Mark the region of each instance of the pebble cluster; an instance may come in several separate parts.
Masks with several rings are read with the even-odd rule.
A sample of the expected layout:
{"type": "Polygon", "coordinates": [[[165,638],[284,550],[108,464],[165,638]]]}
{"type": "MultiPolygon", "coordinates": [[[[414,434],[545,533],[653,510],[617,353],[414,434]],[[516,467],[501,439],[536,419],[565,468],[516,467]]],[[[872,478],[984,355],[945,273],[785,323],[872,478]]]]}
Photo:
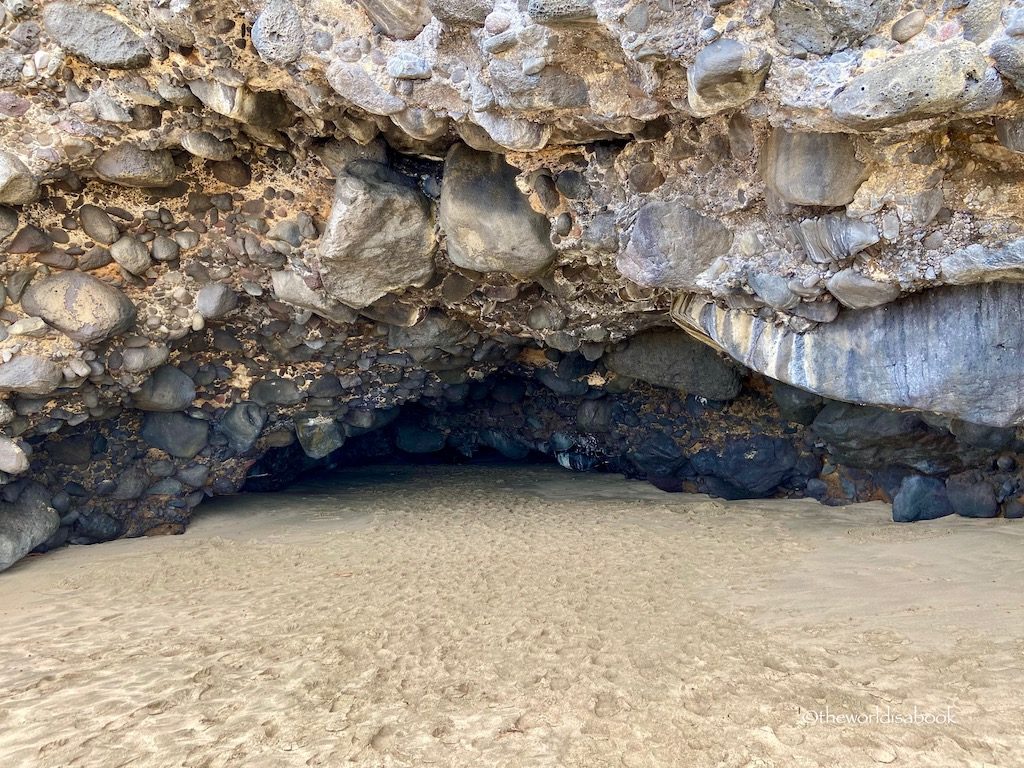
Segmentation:
{"type": "Polygon", "coordinates": [[[663,487],[736,495],[799,494],[833,501],[891,498],[898,520],[950,514],[1019,516],[1018,423],[1024,421],[1021,186],[1024,127],[1015,90],[1024,87],[1024,17],[1017,6],[983,2],[914,7],[895,0],[776,0],[363,0],[342,4],[287,0],[198,3],[3,0],[0,31],[0,569],[35,548],[182,529],[199,501],[268,476],[375,455],[470,460],[489,451],[511,458],[546,455],[573,469],[606,468],[650,478],[663,487]]]}

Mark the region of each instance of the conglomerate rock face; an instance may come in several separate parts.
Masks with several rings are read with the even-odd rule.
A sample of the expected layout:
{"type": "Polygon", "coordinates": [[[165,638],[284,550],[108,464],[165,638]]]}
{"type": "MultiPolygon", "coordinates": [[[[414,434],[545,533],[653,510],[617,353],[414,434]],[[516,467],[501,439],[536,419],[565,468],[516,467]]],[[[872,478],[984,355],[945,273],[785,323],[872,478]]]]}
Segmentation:
{"type": "Polygon", "coordinates": [[[897,517],[1024,515],[1015,463],[1024,411],[1021,394],[1024,161],[1024,9],[1001,3],[912,4],[898,0],[474,0],[3,2],[0,26],[0,496],[0,566],[32,548],[181,529],[201,499],[310,467],[374,455],[550,455],[571,469],[610,468],[650,478],[661,486],[733,495],[806,494],[829,500],[895,498],[897,517]]]}

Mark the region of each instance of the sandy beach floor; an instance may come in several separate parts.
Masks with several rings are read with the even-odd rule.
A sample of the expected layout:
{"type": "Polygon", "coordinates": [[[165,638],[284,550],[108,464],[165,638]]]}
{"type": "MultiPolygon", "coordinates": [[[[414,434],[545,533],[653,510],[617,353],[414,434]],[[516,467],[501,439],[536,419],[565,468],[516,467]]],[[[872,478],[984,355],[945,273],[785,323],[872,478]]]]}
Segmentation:
{"type": "Polygon", "coordinates": [[[575,475],[558,469],[380,467],[343,473],[275,495],[234,497],[205,505],[187,535],[70,548],[24,561],[0,576],[0,764],[3,768],[286,766],[652,766],[788,768],[807,766],[1021,766],[1024,758],[1024,523],[949,519],[907,526],[891,524],[885,504],[826,509],[810,501],[729,502],[666,493],[615,476],[575,475]]]}

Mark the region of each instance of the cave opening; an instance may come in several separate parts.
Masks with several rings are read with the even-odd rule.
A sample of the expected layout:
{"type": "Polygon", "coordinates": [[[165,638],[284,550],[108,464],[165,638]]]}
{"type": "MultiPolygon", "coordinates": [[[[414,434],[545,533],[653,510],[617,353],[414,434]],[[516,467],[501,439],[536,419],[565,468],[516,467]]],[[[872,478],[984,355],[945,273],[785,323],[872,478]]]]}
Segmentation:
{"type": "MultiPolygon", "coordinates": [[[[662,491],[706,494],[723,499],[812,498],[829,505],[878,500],[892,503],[908,483],[916,494],[909,509],[924,518],[939,507],[970,517],[1021,516],[1017,432],[914,412],[900,412],[828,400],[748,371],[673,326],[652,327],[615,346],[561,350],[536,344],[501,343],[437,312],[408,327],[392,327],[387,337],[372,329],[378,348],[367,351],[368,338],[353,335],[356,348],[330,365],[303,366],[296,358],[291,378],[272,375],[247,383],[251,399],[216,410],[212,420],[199,411],[121,410],[113,418],[30,439],[47,485],[60,488],[50,502],[61,516],[59,533],[39,549],[43,551],[68,543],[89,544],[126,536],[184,532],[196,508],[207,498],[240,493],[274,493],[310,476],[324,477],[337,470],[378,464],[491,466],[556,465],[570,472],[608,473],[648,482],[662,491]],[[935,488],[943,488],[945,508],[935,504],[935,488]]],[[[163,402],[185,372],[204,389],[201,398],[216,403],[219,388],[233,385],[231,370],[186,362],[174,370],[158,369],[135,400],[142,405],[163,402]]],[[[7,486],[12,502],[25,484],[7,486]]]]}
{"type": "MultiPolygon", "coordinates": [[[[293,442],[269,449],[249,468],[240,491],[265,493],[282,489],[303,478],[343,468],[378,464],[499,466],[556,465],[573,472],[605,472],[648,481],[663,491],[704,493],[730,499],[807,495],[807,483],[818,476],[822,461],[800,447],[801,435],[777,411],[763,381],[750,381],[727,401],[651,385],[620,375],[576,352],[549,350],[531,350],[485,377],[444,385],[438,396],[424,396],[407,404],[369,410],[357,407],[340,415],[334,423],[307,423],[293,442]],[[333,441],[337,423],[344,442],[326,455],[320,441],[333,441]]],[[[812,482],[810,492],[819,492],[812,482]]]]}

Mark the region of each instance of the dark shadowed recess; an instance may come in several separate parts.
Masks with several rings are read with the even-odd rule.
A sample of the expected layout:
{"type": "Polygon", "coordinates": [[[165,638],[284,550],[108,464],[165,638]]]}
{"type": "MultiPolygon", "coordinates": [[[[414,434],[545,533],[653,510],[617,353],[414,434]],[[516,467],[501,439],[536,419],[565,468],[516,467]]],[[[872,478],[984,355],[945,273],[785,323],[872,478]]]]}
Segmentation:
{"type": "MultiPolygon", "coordinates": [[[[906,489],[894,518],[910,520],[955,513],[970,517],[1020,516],[1024,508],[1017,499],[1022,490],[1015,453],[1023,447],[1012,429],[996,429],[915,413],[902,413],[832,401],[756,376],[749,377],[732,401],[714,401],[665,388],[636,384],[622,393],[565,387],[538,380],[535,370],[513,365],[483,380],[469,383],[463,400],[432,399],[376,412],[373,424],[346,428],[345,445],[321,459],[311,459],[297,442],[269,450],[250,467],[242,491],[272,492],[286,487],[308,473],[376,463],[425,464],[487,464],[556,463],[569,471],[615,473],[649,482],[667,492],[694,492],[727,499],[811,497],[829,505],[875,500],[892,502],[906,489]],[[922,499],[919,488],[924,481],[932,496],[922,499]]],[[[595,366],[578,355],[567,355],[561,369],[577,378],[594,372],[595,366]]]]}

